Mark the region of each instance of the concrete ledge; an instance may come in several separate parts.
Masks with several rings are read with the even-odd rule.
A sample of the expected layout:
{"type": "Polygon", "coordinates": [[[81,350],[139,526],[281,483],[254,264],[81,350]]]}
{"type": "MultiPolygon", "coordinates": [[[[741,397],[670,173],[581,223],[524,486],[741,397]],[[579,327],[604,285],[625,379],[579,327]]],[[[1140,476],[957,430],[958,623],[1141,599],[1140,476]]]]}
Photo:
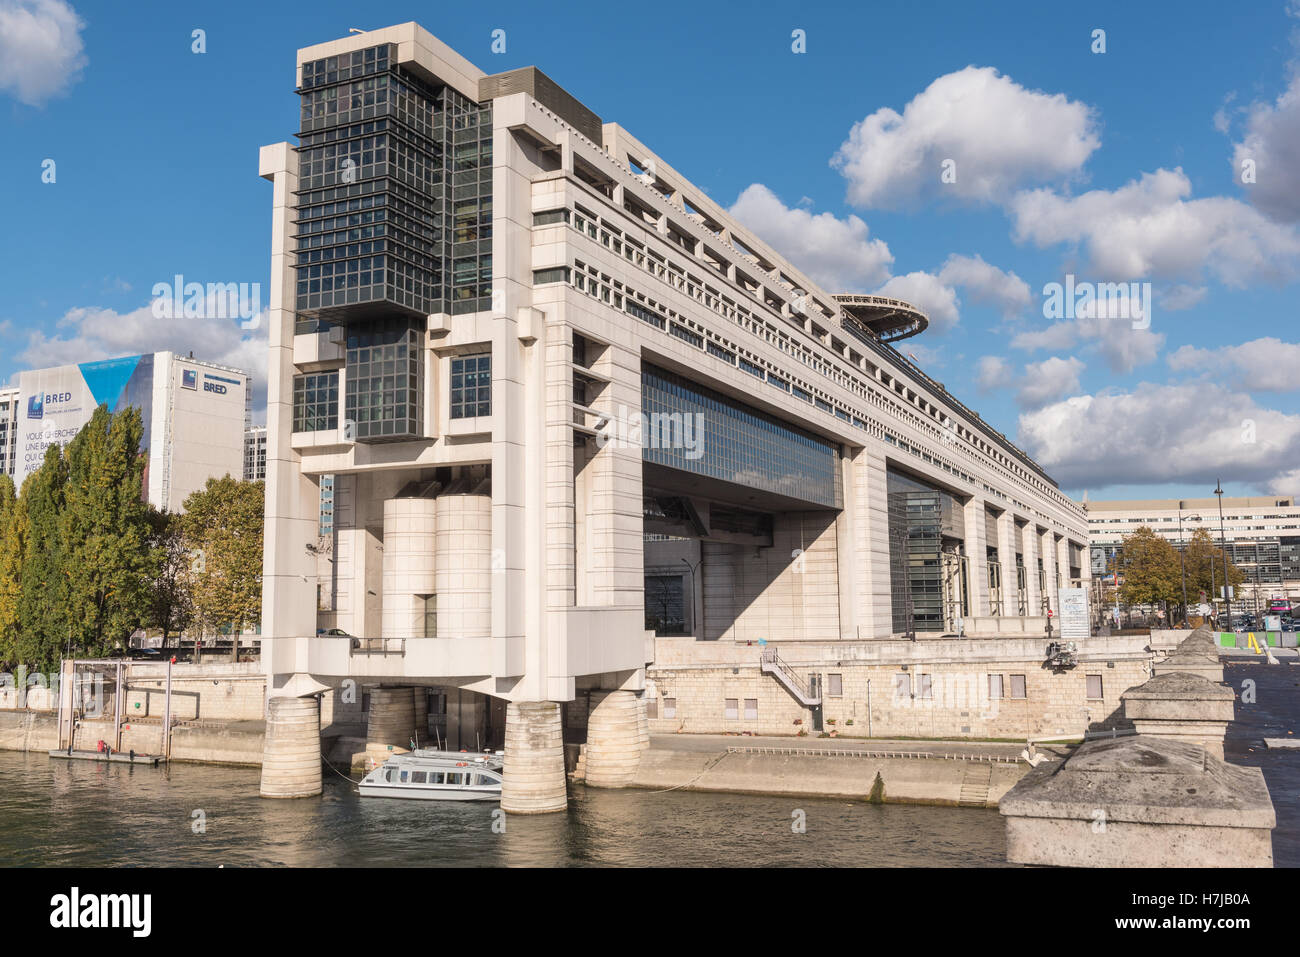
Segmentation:
{"type": "Polygon", "coordinates": [[[1087,742],[1063,762],[1045,763],[1028,774],[1001,800],[1000,809],[1007,821],[1008,860],[1015,863],[1064,866],[1123,867],[1272,867],[1271,832],[1277,820],[1261,770],[1225,764],[1197,746],[1166,738],[1139,736],[1087,742]]]}

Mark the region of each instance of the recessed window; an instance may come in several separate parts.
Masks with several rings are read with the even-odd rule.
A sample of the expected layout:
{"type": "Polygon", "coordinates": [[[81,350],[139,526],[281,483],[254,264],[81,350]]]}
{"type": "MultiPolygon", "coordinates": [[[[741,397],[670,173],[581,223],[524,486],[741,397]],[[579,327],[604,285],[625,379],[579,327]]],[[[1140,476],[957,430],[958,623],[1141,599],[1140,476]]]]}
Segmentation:
{"type": "Polygon", "coordinates": [[[895,700],[910,699],[912,696],[912,688],[911,675],[906,673],[895,675],[894,688],[894,692],[895,700]]]}
{"type": "Polygon", "coordinates": [[[1024,699],[1027,697],[1026,688],[1026,680],[1024,675],[1010,675],[1010,697],[1013,699],[1024,699]]]}
{"type": "Polygon", "coordinates": [[[923,699],[930,699],[933,697],[932,688],[932,675],[926,674],[918,674],[919,681],[918,684],[919,689],[918,696],[923,699]]]}
{"type": "Polygon", "coordinates": [[[666,697],[664,701],[663,716],[666,718],[672,718],[676,716],[676,707],[677,703],[676,698],[666,697]]]}
{"type": "Polygon", "coordinates": [[[842,674],[836,674],[832,673],[827,675],[827,694],[831,697],[841,697],[843,684],[842,679],[842,674]]]}
{"type": "Polygon", "coordinates": [[[548,283],[567,282],[569,277],[569,269],[567,266],[536,270],[534,271],[533,276],[534,285],[539,285],[548,283]]]}
{"type": "Polygon", "coordinates": [[[1103,699],[1103,691],[1102,676],[1098,674],[1094,675],[1086,675],[1086,697],[1091,700],[1099,700],[1103,699]]]}
{"type": "Polygon", "coordinates": [[[744,699],[744,716],[746,720],[756,720],[758,716],[758,699],[744,699]]]}
{"type": "Polygon", "coordinates": [[[294,409],[293,432],[311,432],[337,429],[338,425],[339,376],[337,371],[294,376],[294,409]]]}
{"type": "Polygon", "coordinates": [[[455,419],[477,417],[491,415],[491,357],[490,352],[478,355],[454,357],[450,360],[451,383],[450,398],[450,418],[455,419]]]}
{"type": "Polygon", "coordinates": [[[988,695],[990,700],[998,700],[1003,698],[1004,694],[1003,676],[999,674],[997,675],[988,675],[988,695]]]}
{"type": "Polygon", "coordinates": [[[738,719],[738,699],[724,699],[724,719],[738,719]]]}

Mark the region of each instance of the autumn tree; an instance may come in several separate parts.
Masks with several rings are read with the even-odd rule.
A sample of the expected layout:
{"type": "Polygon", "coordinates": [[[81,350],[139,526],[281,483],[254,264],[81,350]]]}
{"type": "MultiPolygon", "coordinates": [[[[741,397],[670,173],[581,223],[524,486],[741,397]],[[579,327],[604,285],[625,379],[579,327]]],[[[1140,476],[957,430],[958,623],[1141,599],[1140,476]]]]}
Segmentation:
{"type": "MultiPolygon", "coordinates": [[[[1185,548],[1184,554],[1186,569],[1189,600],[1196,600],[1203,591],[1207,601],[1221,594],[1224,569],[1224,554],[1221,548],[1215,546],[1209,529],[1197,528],[1185,548]]],[[[1245,579],[1245,574],[1229,562],[1228,567],[1229,585],[1240,585],[1245,579]]]]}
{"type": "Polygon", "coordinates": [[[1177,602],[1181,600],[1181,566],[1178,553],[1172,544],[1145,526],[1124,537],[1121,546],[1120,571],[1124,580],[1119,590],[1121,600],[1128,604],[1148,605],[1163,602],[1177,602]]]}
{"type": "Polygon", "coordinates": [[[193,605],[195,623],[202,634],[216,634],[228,625],[236,638],[241,630],[259,621],[261,613],[261,580],[263,553],[264,483],[240,481],[228,476],[219,479],[209,478],[204,489],[191,494],[184,503],[183,526],[185,545],[191,559],[184,577],[193,605]]]}

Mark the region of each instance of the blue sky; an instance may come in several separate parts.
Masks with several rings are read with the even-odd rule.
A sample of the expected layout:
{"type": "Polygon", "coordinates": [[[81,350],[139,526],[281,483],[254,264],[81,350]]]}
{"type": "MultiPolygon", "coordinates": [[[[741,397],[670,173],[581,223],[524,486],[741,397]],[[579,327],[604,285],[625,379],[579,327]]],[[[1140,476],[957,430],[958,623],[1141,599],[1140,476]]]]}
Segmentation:
{"type": "Polygon", "coordinates": [[[262,371],[265,341],[232,321],[154,320],[149,309],[151,287],[178,274],[197,282],[267,282],[271,186],[256,175],[258,146],[292,138],[297,126],[293,52],[301,46],[413,18],[489,73],[535,63],[606,120],[620,123],[832,291],[884,291],[915,301],[932,315],[932,330],[902,345],[927,371],[1041,461],[1069,492],[1098,498],[1207,495],[1219,474],[1232,494],[1300,494],[1300,345],[1295,301],[1300,275],[1300,18],[1285,4],[1090,4],[1086,12],[1055,4],[694,5],[504,3],[456,8],[425,3],[193,4],[0,0],[0,170],[5,297],[0,302],[0,383],[24,369],[170,347],[262,371]],[[1149,326],[1095,312],[1059,322],[1045,316],[1043,288],[1071,273],[1081,282],[1150,282],[1149,326]],[[491,53],[492,30],[506,30],[506,52],[491,53]],[[206,31],[206,53],[191,52],[193,30],[206,31]],[[792,31],[805,31],[807,52],[794,53],[792,31]],[[41,182],[44,160],[54,159],[55,182],[41,182]],[[943,161],[953,160],[956,182],[942,182],[943,161]],[[1255,183],[1240,182],[1244,161],[1254,163],[1255,183]],[[1093,52],[1095,29],[1105,30],[1105,53],[1093,52]]]}

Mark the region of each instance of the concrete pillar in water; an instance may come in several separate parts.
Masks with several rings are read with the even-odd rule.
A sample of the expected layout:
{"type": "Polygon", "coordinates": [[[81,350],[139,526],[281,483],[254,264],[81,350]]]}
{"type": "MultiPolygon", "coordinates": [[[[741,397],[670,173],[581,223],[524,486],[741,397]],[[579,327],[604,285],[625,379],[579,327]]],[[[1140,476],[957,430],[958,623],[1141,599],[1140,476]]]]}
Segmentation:
{"type": "Polygon", "coordinates": [[[648,703],[646,697],[646,692],[642,692],[637,698],[638,740],[639,749],[643,751],[650,748],[650,739],[648,723],[648,703]]]}
{"type": "Polygon", "coordinates": [[[642,749],[641,736],[644,724],[642,699],[633,691],[593,691],[591,695],[592,706],[588,720],[585,781],[589,786],[614,788],[630,786],[637,773],[642,749]]]}
{"type": "Polygon", "coordinates": [[[322,790],[320,722],[320,698],[310,697],[274,697],[268,700],[263,760],[260,782],[260,795],[269,798],[293,798],[318,796],[322,790]]]}
{"type": "Polygon", "coordinates": [[[366,738],[367,751],[379,748],[386,749],[388,745],[403,749],[408,749],[416,727],[413,690],[410,686],[377,688],[372,692],[366,738]]]}
{"type": "Polygon", "coordinates": [[[553,702],[509,702],[506,712],[505,749],[501,806],[507,813],[534,814],[562,811],[567,808],[567,799],[560,706],[553,702]]]}

